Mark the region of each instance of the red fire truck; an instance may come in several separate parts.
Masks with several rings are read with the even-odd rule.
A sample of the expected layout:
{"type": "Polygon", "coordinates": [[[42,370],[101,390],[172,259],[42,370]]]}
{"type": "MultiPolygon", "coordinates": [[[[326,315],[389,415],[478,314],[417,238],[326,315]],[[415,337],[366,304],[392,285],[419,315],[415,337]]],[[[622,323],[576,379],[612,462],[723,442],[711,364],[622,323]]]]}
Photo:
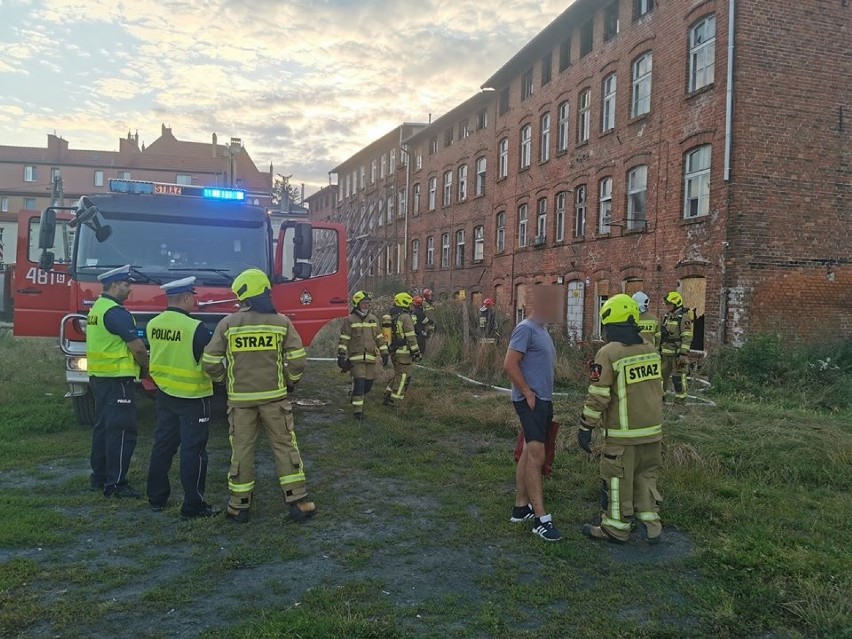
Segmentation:
{"type": "MultiPolygon", "coordinates": [[[[87,312],[101,292],[97,274],[129,263],[138,282],[125,306],[134,314],[141,337],[148,321],[167,306],[160,284],[191,275],[197,276],[199,310],[195,315],[212,329],[223,316],[238,308],[229,284],[246,268],[260,268],[270,275],[275,306],[292,319],[307,346],[326,322],[347,315],[346,237],[343,225],[286,219],[275,229],[268,211],[250,203],[247,194],[242,190],[111,179],[110,193],[82,197],[74,207],[50,207],[41,213],[24,211],[20,214],[14,292],[14,334],[20,336],[57,336],[66,361],[66,376],[77,419],[82,423],[93,423],[94,405],[88,383],[85,338],[87,312]]],[[[153,388],[151,380],[142,380],[147,389],[153,388]]]]}

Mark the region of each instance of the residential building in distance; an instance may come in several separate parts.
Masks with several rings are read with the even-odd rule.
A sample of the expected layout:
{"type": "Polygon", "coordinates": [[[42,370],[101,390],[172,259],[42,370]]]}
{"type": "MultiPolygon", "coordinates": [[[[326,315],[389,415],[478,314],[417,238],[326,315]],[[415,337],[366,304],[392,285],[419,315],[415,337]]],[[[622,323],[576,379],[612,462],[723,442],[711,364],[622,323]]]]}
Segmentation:
{"type": "Polygon", "coordinates": [[[337,212],[338,188],[336,184],[329,184],[311,195],[306,197],[303,203],[307,205],[309,212],[310,219],[313,221],[327,221],[335,219],[337,212]]]}
{"type": "Polygon", "coordinates": [[[664,313],[663,296],[677,288],[697,315],[694,349],[741,342],[750,334],[772,331],[807,340],[852,335],[852,184],[850,164],[848,57],[837,56],[836,45],[846,40],[850,6],[837,2],[804,3],[779,0],[768,13],[756,5],[726,1],[577,0],[482,84],[481,92],[403,140],[413,159],[410,173],[404,275],[411,288],[432,287],[438,294],[475,300],[490,295],[502,310],[520,320],[525,314],[525,292],[538,283],[559,283],[565,290],[564,331],[577,340],[600,338],[599,308],[612,294],[642,290],[651,296],[653,312],[664,313]],[[818,320],[800,310],[818,308],[818,320]]]}
{"type": "Polygon", "coordinates": [[[15,263],[17,215],[20,210],[41,210],[52,203],[52,189],[56,178],[61,177],[64,204],[70,205],[83,195],[108,192],[110,179],[129,179],[204,186],[229,186],[245,189],[259,205],[269,207],[271,202],[272,166],[267,173],[258,169],[239,138],[231,138],[228,144],[219,144],[215,132],[210,141],[202,143],[179,140],[173,135],[171,128],[162,125],[160,137],[146,147],[139,144],[138,134],[130,134],[120,139],[118,151],[85,150],[71,149],[68,141],[54,134],[47,135],[47,147],[30,147],[0,146],[0,226],[3,230],[3,262],[15,263]]]}

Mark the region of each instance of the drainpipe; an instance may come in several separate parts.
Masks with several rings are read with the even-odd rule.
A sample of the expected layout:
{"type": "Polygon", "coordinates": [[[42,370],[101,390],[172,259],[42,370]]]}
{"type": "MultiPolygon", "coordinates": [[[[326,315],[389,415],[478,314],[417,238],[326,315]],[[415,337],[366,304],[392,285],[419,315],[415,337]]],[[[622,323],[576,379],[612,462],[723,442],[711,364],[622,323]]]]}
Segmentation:
{"type": "Polygon", "coordinates": [[[410,199],[410,167],[411,159],[408,150],[408,145],[403,143],[404,124],[400,129],[400,152],[405,153],[406,165],[405,196],[406,206],[404,220],[404,230],[403,259],[405,265],[403,271],[407,279],[409,272],[408,252],[409,214],[411,204],[410,199]]]}
{"type": "Polygon", "coordinates": [[[726,98],[725,129],[725,148],[724,171],[724,181],[729,182],[731,178],[731,174],[733,99],[734,91],[733,83],[734,67],[736,7],[736,0],[729,0],[728,27],[727,75],[726,98]]]}

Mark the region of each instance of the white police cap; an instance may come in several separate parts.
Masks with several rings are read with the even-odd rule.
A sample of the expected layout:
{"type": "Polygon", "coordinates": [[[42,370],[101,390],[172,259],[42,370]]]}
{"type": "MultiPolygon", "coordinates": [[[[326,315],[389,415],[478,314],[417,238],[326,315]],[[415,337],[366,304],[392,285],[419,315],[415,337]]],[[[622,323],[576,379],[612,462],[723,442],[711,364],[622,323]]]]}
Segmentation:
{"type": "Polygon", "coordinates": [[[108,284],[120,281],[129,281],[133,283],[134,279],[131,274],[131,266],[129,264],[106,271],[98,275],[98,280],[104,284],[108,284]]]}
{"type": "Polygon", "coordinates": [[[160,288],[168,295],[174,295],[195,292],[195,288],[196,276],[190,276],[161,285],[160,288]]]}

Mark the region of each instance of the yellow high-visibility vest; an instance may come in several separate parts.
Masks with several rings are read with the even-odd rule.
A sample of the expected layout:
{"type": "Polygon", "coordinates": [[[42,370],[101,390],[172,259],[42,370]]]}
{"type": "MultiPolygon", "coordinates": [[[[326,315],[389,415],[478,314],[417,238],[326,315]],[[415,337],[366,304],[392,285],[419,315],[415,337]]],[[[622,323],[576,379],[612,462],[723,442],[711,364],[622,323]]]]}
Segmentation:
{"type": "Polygon", "coordinates": [[[178,311],[166,310],[148,323],[146,331],[150,347],[150,374],[160,389],[167,394],[174,397],[193,399],[208,397],[213,394],[212,380],[203,372],[200,361],[196,361],[193,350],[193,339],[200,321],[178,311]]]}
{"type": "Polygon", "coordinates": [[[139,377],[140,368],[122,337],[109,332],[104,324],[104,317],[108,311],[121,305],[111,298],[101,296],[94,304],[88,314],[86,333],[87,366],[89,374],[98,377],[139,377]]]}

